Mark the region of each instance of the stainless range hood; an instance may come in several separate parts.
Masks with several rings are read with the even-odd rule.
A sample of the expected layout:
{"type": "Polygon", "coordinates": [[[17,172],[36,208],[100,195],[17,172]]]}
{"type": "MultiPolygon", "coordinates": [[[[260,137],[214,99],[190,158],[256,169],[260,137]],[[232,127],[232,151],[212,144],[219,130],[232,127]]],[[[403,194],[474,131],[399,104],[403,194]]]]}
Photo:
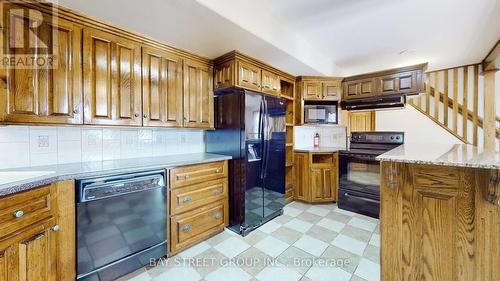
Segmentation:
{"type": "Polygon", "coordinates": [[[391,109],[404,108],[406,101],[406,95],[401,95],[397,96],[378,97],[359,99],[342,101],[342,108],[351,111],[373,110],[382,109],[391,109]]]}

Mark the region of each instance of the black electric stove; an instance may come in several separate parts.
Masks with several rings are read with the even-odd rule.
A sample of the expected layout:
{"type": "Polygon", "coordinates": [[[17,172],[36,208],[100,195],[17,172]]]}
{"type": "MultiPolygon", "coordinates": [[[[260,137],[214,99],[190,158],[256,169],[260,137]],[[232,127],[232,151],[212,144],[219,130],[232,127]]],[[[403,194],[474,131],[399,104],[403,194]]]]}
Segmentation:
{"type": "Polygon", "coordinates": [[[380,203],[380,164],[376,157],[404,143],[404,132],[352,132],[349,149],[340,152],[339,187],[338,204],[339,208],[377,218],[379,217],[380,203]]]}

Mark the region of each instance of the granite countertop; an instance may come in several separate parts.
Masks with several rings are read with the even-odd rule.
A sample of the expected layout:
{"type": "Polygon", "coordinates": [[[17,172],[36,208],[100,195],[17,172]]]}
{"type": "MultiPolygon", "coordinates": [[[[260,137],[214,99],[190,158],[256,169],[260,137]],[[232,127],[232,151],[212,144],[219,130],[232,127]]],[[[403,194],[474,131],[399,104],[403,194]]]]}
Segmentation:
{"type": "Polygon", "coordinates": [[[378,160],[385,161],[389,161],[409,163],[438,165],[492,169],[500,169],[500,152],[484,151],[474,146],[465,144],[436,144],[430,145],[408,144],[404,144],[377,157],[378,160]]]}
{"type": "Polygon", "coordinates": [[[119,173],[125,173],[149,170],[170,168],[172,167],[193,164],[212,162],[231,159],[230,156],[206,153],[194,153],[192,154],[182,154],[165,156],[142,158],[137,158],[91,162],[86,162],[44,166],[10,169],[0,170],[0,196],[11,194],[17,192],[34,188],[43,185],[62,180],[77,179],[119,173]],[[30,173],[35,176],[26,178],[30,173]],[[19,178],[19,180],[12,181],[13,178],[19,178]]]}
{"type": "Polygon", "coordinates": [[[315,152],[320,153],[337,152],[342,150],[346,150],[346,148],[344,147],[295,147],[294,150],[296,152],[310,152],[314,153],[315,152]]]}

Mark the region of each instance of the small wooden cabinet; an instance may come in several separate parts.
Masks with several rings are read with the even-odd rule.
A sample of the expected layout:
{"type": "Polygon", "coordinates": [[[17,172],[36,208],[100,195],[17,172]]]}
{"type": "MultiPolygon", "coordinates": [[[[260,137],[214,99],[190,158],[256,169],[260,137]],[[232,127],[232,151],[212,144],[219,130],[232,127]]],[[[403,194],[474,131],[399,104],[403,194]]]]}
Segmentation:
{"type": "Polygon", "coordinates": [[[0,280],[29,280],[52,281],[60,280],[67,281],[76,279],[75,208],[75,198],[73,181],[64,181],[36,188],[31,190],[0,197],[0,280]]]}
{"type": "Polygon", "coordinates": [[[347,112],[348,120],[347,128],[349,136],[351,132],[358,132],[375,131],[376,124],[375,123],[375,115],[376,117],[375,111],[363,111],[359,112],[347,112]]]}
{"type": "Polygon", "coordinates": [[[303,100],[315,100],[336,101],[340,100],[341,96],[341,84],[342,78],[334,77],[303,76],[297,77],[297,84],[300,93],[303,100]]]}
{"type": "MultiPolygon", "coordinates": [[[[79,24],[43,13],[40,26],[30,31],[47,45],[47,49],[30,49],[28,44],[32,38],[21,28],[41,19],[33,18],[37,14],[31,13],[25,7],[7,3],[2,3],[4,24],[2,31],[3,38],[16,37],[16,43],[22,44],[23,48],[10,48],[3,46],[0,51],[4,55],[23,55],[31,54],[46,58],[46,61],[52,61],[52,65],[47,63],[37,69],[33,67],[13,67],[0,69],[0,76],[2,80],[0,84],[0,122],[13,123],[70,124],[83,124],[83,108],[81,91],[82,85],[80,52],[81,53],[82,28],[79,24]],[[16,17],[9,17],[8,13],[12,8],[24,12],[16,17]],[[18,38],[19,34],[24,34],[24,38],[18,38]],[[15,26],[9,25],[15,22],[15,26]]],[[[9,43],[7,39],[2,43],[9,43]]]]}
{"type": "Polygon", "coordinates": [[[248,89],[257,91],[261,91],[261,76],[262,72],[260,68],[256,66],[246,62],[242,61],[237,61],[236,66],[237,64],[237,86],[248,89]]]}
{"type": "Polygon", "coordinates": [[[119,125],[142,126],[141,92],[141,44],[107,32],[88,27],[83,31],[83,63],[85,118],[85,124],[102,125],[119,125]]]}
{"type": "Polygon", "coordinates": [[[183,97],[182,62],[181,58],[163,49],[143,46],[142,49],[142,100],[143,126],[172,127],[182,127],[183,123],[183,97]]]}
{"type": "Polygon", "coordinates": [[[262,92],[270,94],[275,96],[279,96],[281,92],[280,79],[278,75],[274,73],[264,70],[262,70],[262,92]]]}
{"type": "Polygon", "coordinates": [[[229,223],[228,202],[228,165],[227,161],[193,165],[175,168],[170,171],[169,212],[169,250],[170,254],[174,254],[219,232],[229,223]]]}
{"type": "Polygon", "coordinates": [[[355,81],[345,82],[343,88],[343,98],[346,99],[357,99],[362,98],[371,97],[375,95],[375,86],[376,82],[375,79],[366,79],[359,81],[355,81]]]}
{"type": "Polygon", "coordinates": [[[213,92],[212,67],[195,61],[185,60],[184,65],[184,127],[203,128],[214,128],[214,115],[213,92]]]}
{"type": "Polygon", "coordinates": [[[311,203],[332,202],[337,201],[338,183],[338,153],[295,152],[295,179],[296,179],[294,195],[295,199],[311,203]]]}

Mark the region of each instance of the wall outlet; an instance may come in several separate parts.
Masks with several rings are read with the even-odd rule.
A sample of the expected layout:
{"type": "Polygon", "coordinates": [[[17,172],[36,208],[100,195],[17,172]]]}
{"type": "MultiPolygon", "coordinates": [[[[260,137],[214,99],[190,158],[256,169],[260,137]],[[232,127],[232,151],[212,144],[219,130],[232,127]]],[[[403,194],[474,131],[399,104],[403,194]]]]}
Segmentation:
{"type": "Polygon", "coordinates": [[[49,137],[50,136],[42,135],[40,136],[38,136],[38,147],[49,147],[50,142],[49,137]]]}

